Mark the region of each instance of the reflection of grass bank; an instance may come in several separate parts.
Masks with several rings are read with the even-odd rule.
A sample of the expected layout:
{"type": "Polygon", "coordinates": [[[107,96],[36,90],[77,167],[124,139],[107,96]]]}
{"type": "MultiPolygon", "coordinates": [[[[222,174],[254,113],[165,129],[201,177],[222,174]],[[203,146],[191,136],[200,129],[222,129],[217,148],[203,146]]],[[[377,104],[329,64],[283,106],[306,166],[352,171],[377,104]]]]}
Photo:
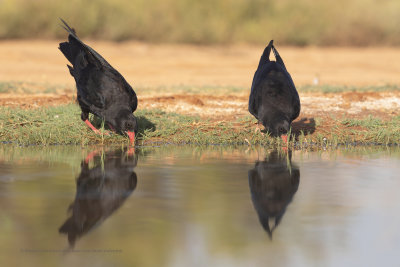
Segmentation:
{"type": "MultiPolygon", "coordinates": [[[[140,123],[137,144],[171,143],[176,144],[197,144],[201,145],[212,144],[257,144],[273,146],[283,146],[280,138],[272,138],[255,131],[255,119],[248,115],[229,120],[225,119],[203,118],[166,112],[158,110],[142,110],[135,113],[140,123]]],[[[60,106],[26,110],[20,109],[0,108],[0,141],[24,145],[33,144],[47,145],[58,144],[77,144],[81,145],[96,144],[126,144],[128,139],[115,134],[111,136],[98,136],[91,132],[80,119],[80,111],[78,106],[74,104],[60,106]]],[[[298,126],[304,131],[293,129],[297,146],[304,147],[314,144],[318,146],[335,146],[341,144],[392,144],[400,144],[400,116],[385,120],[369,117],[363,119],[345,118],[339,119],[315,118],[316,124],[314,129],[298,126]]],[[[290,143],[293,145],[293,136],[290,143]]]]}

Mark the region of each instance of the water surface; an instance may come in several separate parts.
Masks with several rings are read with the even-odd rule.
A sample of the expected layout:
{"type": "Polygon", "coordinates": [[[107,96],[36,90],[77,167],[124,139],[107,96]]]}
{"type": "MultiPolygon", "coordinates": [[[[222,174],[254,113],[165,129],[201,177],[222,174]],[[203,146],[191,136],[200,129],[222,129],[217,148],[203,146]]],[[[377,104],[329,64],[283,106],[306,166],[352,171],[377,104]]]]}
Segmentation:
{"type": "Polygon", "coordinates": [[[121,148],[102,148],[84,149],[77,147],[18,147],[5,145],[0,147],[0,205],[1,209],[0,232],[0,260],[2,266],[122,266],[360,266],[398,266],[400,246],[400,193],[400,148],[372,148],[311,152],[302,151],[280,152],[259,148],[240,147],[236,148],[218,147],[204,148],[184,146],[178,147],[139,148],[134,151],[121,148]]]}

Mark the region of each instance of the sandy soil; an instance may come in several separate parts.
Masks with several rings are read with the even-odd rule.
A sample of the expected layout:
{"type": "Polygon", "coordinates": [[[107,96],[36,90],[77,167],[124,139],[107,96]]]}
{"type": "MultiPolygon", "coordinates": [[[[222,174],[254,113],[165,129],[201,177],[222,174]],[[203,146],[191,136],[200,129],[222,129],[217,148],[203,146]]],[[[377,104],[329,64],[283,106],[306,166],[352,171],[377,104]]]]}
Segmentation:
{"type": "MultiPolygon", "coordinates": [[[[264,47],[240,45],[230,46],[214,46],[210,47],[183,45],[156,45],[132,42],[114,43],[85,40],[87,44],[93,47],[107,59],[111,65],[118,69],[133,86],[144,87],[186,85],[197,86],[207,85],[224,86],[249,87],[255,70],[264,47]]],[[[277,47],[296,84],[296,85],[311,84],[316,77],[322,84],[339,85],[371,85],[400,83],[400,49],[396,48],[324,48],[308,47],[304,48],[282,47],[276,42],[277,47]]],[[[0,46],[0,81],[19,81],[52,84],[62,84],[73,86],[73,81],[66,67],[67,61],[58,49],[58,41],[1,41],[0,46]]]]}
{"type": "MultiPolygon", "coordinates": [[[[114,44],[116,43],[86,41],[93,47],[124,75],[134,88],[186,86],[229,86],[249,88],[255,70],[264,47],[239,45],[206,47],[185,45],[159,45],[130,42],[114,44]]],[[[310,47],[304,48],[282,47],[277,43],[278,48],[294,80],[296,85],[312,84],[317,78],[319,84],[340,85],[369,85],[400,84],[400,49],[392,48],[320,48],[310,47]]],[[[21,82],[35,84],[34,88],[37,93],[31,94],[0,94],[0,106],[32,108],[49,105],[56,105],[74,101],[74,82],[66,67],[67,61],[57,49],[59,41],[2,41],[0,45],[0,82],[21,82]],[[65,89],[58,94],[46,94],[42,93],[50,86],[60,86],[65,89]]],[[[346,92],[335,94],[307,93],[300,94],[302,109],[299,121],[315,117],[363,117],[369,114],[386,118],[400,113],[400,92],[374,92],[368,93],[346,92]]],[[[158,108],[168,111],[227,119],[246,114],[249,90],[226,94],[215,94],[208,92],[204,94],[184,94],[165,91],[161,93],[154,89],[148,91],[141,89],[138,94],[140,108],[158,108]]]]}

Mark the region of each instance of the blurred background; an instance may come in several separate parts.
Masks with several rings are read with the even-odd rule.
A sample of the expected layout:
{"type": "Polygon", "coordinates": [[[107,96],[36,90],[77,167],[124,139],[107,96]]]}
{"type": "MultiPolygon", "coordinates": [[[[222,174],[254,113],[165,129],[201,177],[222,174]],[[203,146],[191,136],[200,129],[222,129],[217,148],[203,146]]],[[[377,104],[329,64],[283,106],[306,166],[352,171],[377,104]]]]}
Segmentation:
{"type": "MultiPolygon", "coordinates": [[[[79,37],[103,56],[111,65],[117,69],[134,88],[140,99],[140,108],[154,108],[157,101],[164,105],[156,108],[179,110],[175,104],[183,103],[182,96],[203,94],[232,96],[241,108],[227,106],[231,109],[247,115],[247,102],[251,83],[261,55],[268,42],[272,39],[296,85],[302,99],[303,111],[326,110],[328,105],[338,112],[343,112],[354,106],[357,111],[368,108],[395,110],[400,104],[400,0],[329,0],[323,1],[301,0],[127,0],[76,0],[64,1],[42,0],[0,0],[0,102],[0,106],[38,106],[71,102],[76,94],[75,81],[69,74],[66,59],[58,49],[59,43],[67,40],[68,33],[60,27],[62,18],[77,31],[79,37]],[[348,97],[338,93],[356,92],[361,95],[348,97]],[[152,97],[172,96],[176,98],[158,100],[152,97]],[[367,98],[366,91],[374,93],[374,97],[367,98]],[[328,93],[332,93],[331,102],[327,103],[328,93]],[[322,100],[314,94],[324,93],[322,100]],[[42,94],[34,98],[32,94],[42,94]]],[[[214,110],[203,103],[201,113],[214,110]]],[[[194,104],[193,111],[200,110],[200,106],[194,104]]],[[[187,105],[181,107],[186,113],[189,109],[187,105]]]]}
{"type": "Polygon", "coordinates": [[[360,46],[383,45],[395,46],[400,44],[400,0],[327,0],[323,1],[303,0],[149,0],[76,0],[64,1],[42,0],[0,0],[0,39],[19,38],[30,38],[51,39],[65,37],[65,33],[59,29],[58,17],[63,18],[79,30],[80,36],[86,38],[117,41],[134,40],[159,43],[221,44],[230,43],[265,44],[272,37],[284,45],[303,46],[309,45],[324,46],[360,46]]]}

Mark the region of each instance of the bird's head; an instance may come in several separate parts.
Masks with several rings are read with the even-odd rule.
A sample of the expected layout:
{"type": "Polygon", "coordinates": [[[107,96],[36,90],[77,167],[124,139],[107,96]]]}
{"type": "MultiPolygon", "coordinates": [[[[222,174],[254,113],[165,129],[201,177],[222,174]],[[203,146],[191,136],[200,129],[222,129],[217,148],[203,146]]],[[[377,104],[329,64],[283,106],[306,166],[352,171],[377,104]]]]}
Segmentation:
{"type": "Polygon", "coordinates": [[[135,133],[136,135],[138,129],[137,120],[132,113],[128,110],[121,110],[118,114],[115,120],[115,130],[119,133],[128,135],[130,140],[131,144],[134,144],[135,138],[135,133]]]}

